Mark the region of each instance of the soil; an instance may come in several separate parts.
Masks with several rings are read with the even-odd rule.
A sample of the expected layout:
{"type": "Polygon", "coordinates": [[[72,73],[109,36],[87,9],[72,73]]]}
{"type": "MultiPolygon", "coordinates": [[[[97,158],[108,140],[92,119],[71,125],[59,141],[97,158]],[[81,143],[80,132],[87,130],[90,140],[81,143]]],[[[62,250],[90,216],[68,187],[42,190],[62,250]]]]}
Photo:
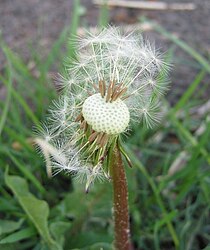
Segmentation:
{"type": "MultiPolygon", "coordinates": [[[[17,52],[27,63],[32,59],[31,48],[37,49],[43,56],[47,54],[52,44],[58,37],[63,28],[69,24],[71,20],[73,1],[69,0],[23,0],[19,1],[15,0],[1,0],[0,5],[0,24],[3,39],[11,49],[17,52]]],[[[110,17],[110,23],[117,25],[132,24],[137,23],[140,16],[145,16],[155,21],[170,32],[175,34],[200,53],[208,58],[210,51],[210,0],[185,0],[184,2],[192,2],[196,4],[196,9],[191,11],[161,11],[153,10],[149,11],[117,7],[111,8],[109,13],[110,17]]],[[[177,59],[174,63],[174,67],[171,74],[174,87],[172,87],[173,95],[177,97],[182,94],[184,89],[191,83],[199,69],[196,69],[197,65],[195,63],[195,68],[189,64],[194,62],[188,55],[178,48],[176,48],[175,52],[177,59]]],[[[85,9],[85,13],[81,19],[81,25],[97,25],[99,12],[99,8],[92,4],[92,0],[80,0],[85,9]]],[[[145,34],[148,38],[156,43],[157,47],[161,47],[165,52],[172,44],[160,35],[153,31],[145,32],[145,34]]],[[[3,69],[5,59],[0,51],[0,68],[3,69]]],[[[177,2],[183,3],[182,0],[163,0],[168,3],[177,2]]],[[[206,84],[210,85],[208,80],[206,84]]]]}

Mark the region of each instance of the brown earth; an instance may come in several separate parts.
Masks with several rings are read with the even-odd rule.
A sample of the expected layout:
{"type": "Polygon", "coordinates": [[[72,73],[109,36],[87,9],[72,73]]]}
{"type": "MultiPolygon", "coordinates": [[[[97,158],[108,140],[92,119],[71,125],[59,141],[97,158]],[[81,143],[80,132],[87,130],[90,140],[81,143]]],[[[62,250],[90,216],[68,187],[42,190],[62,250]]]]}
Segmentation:
{"type": "MultiPolygon", "coordinates": [[[[63,28],[69,24],[71,20],[73,1],[69,0],[20,0],[1,0],[0,5],[0,27],[4,41],[15,51],[28,62],[31,58],[31,48],[37,49],[43,56],[47,54],[52,44],[58,37],[63,28]]],[[[175,34],[208,59],[210,52],[210,0],[186,0],[183,2],[192,2],[196,4],[196,9],[191,11],[158,11],[154,10],[148,11],[123,8],[119,7],[110,9],[110,23],[117,25],[131,24],[138,22],[138,18],[142,16],[146,16],[151,19],[154,20],[170,32],[175,34]]],[[[172,72],[172,76],[174,87],[172,88],[174,96],[179,96],[190,82],[191,83],[199,69],[199,65],[180,49],[176,48],[175,52],[176,58],[174,62],[174,68],[172,72]]],[[[98,20],[99,10],[97,6],[93,5],[91,0],[80,0],[85,9],[85,13],[81,20],[81,26],[97,25],[98,20]]],[[[161,47],[163,51],[167,50],[171,44],[165,38],[153,31],[145,32],[146,36],[156,43],[157,47],[161,47]]],[[[2,53],[0,52],[0,67],[2,70],[5,61],[2,53]]],[[[165,0],[165,2],[178,2],[182,3],[182,0],[165,0]]],[[[206,84],[210,85],[207,79],[206,84]]]]}

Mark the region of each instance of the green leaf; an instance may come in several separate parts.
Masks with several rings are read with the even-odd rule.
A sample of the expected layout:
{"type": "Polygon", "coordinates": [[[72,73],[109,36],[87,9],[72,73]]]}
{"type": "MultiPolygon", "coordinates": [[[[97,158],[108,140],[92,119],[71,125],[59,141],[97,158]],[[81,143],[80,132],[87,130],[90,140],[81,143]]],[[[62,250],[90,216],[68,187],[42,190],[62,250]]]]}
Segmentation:
{"type": "Polygon", "coordinates": [[[26,229],[21,230],[10,235],[4,238],[0,241],[0,244],[6,244],[20,241],[21,240],[29,238],[32,236],[36,235],[36,231],[34,229],[30,228],[26,228],[26,229]]]}
{"type": "MultiPolygon", "coordinates": [[[[55,212],[62,216],[66,216],[73,219],[70,229],[65,233],[66,238],[65,245],[66,249],[71,249],[77,247],[80,242],[80,236],[82,233],[86,234],[86,230],[90,231],[94,234],[95,232],[96,234],[102,231],[105,232],[105,237],[106,239],[114,237],[112,236],[105,226],[107,222],[111,217],[111,213],[112,201],[111,197],[112,193],[111,185],[107,185],[107,183],[98,183],[96,188],[94,185],[86,195],[84,187],[76,181],[73,181],[73,185],[75,189],[75,191],[68,194],[62,202],[60,203],[55,212]],[[93,226],[92,222],[96,220],[97,222],[93,226]],[[74,239],[78,236],[78,242],[74,239]],[[69,248],[70,245],[73,248],[69,248]],[[71,235],[74,237],[69,237],[71,235]],[[74,245],[72,245],[74,241],[74,245]]],[[[95,237],[95,241],[91,242],[91,243],[87,241],[83,246],[87,246],[89,250],[89,244],[93,245],[92,244],[96,242],[100,242],[105,240],[97,240],[95,237]]]]}
{"type": "Polygon", "coordinates": [[[51,224],[50,225],[50,231],[56,240],[56,242],[58,242],[62,247],[64,244],[65,239],[64,235],[65,237],[65,232],[70,228],[71,224],[69,222],[65,222],[60,221],[56,222],[55,222],[51,224]]]}
{"type": "Polygon", "coordinates": [[[107,250],[113,249],[113,244],[109,243],[102,242],[98,243],[97,243],[93,245],[88,248],[83,249],[86,250],[84,249],[88,250],[86,249],[92,250],[96,250],[100,249],[107,250]]]}
{"type": "Polygon", "coordinates": [[[3,250],[15,250],[13,249],[18,250],[23,250],[20,244],[16,242],[15,243],[3,244],[2,243],[0,249],[3,250]]]}
{"type": "Polygon", "coordinates": [[[208,246],[203,249],[204,250],[210,250],[210,243],[208,246]]]}
{"type": "Polygon", "coordinates": [[[11,189],[18,200],[23,209],[26,213],[28,217],[34,225],[42,238],[47,243],[51,250],[52,249],[61,249],[52,238],[49,232],[48,223],[49,208],[47,203],[46,201],[37,199],[34,195],[29,192],[27,183],[23,178],[16,176],[10,176],[6,173],[5,178],[5,179],[7,186],[11,189]]]}
{"type": "MultiPolygon", "coordinates": [[[[108,245],[110,246],[113,240],[111,236],[109,235],[103,234],[105,233],[95,232],[90,231],[88,232],[82,232],[78,235],[71,239],[71,247],[79,249],[89,250],[92,249],[101,249],[102,245],[108,245]],[[93,247],[94,245],[97,246],[98,244],[98,248],[93,247]]],[[[113,248],[108,248],[111,249],[113,248]]],[[[105,249],[107,249],[106,247],[105,249]]]]}
{"type": "Polygon", "coordinates": [[[18,229],[19,229],[23,222],[23,219],[20,219],[20,220],[16,222],[17,221],[5,220],[0,220],[0,235],[4,234],[5,233],[9,233],[14,231],[18,229]]]}

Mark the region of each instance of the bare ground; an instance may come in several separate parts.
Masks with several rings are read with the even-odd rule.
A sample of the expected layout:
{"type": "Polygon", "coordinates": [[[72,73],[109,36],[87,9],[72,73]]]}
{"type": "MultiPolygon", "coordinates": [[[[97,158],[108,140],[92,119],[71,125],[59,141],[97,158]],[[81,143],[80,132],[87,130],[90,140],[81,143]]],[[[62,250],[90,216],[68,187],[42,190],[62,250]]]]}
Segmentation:
{"type": "MultiPolygon", "coordinates": [[[[47,54],[52,44],[58,37],[63,28],[69,24],[71,20],[73,1],[69,0],[16,0],[1,0],[0,5],[0,25],[3,38],[6,43],[15,51],[22,56],[27,63],[31,58],[31,48],[37,49],[44,56],[47,54]]],[[[208,58],[210,53],[210,0],[185,0],[184,2],[192,2],[196,4],[196,10],[190,11],[149,11],[121,8],[119,7],[110,9],[110,20],[111,24],[120,25],[129,24],[138,22],[139,17],[144,16],[154,20],[170,32],[175,34],[203,55],[208,58]]],[[[181,50],[176,48],[175,53],[178,59],[174,64],[174,69],[172,72],[172,77],[175,88],[173,86],[173,95],[178,97],[183,91],[189,83],[191,83],[199,69],[194,68],[184,61],[192,61],[190,57],[181,50]]],[[[81,20],[81,25],[97,25],[99,10],[97,6],[93,5],[91,0],[81,0],[82,5],[85,7],[86,11],[81,20]]],[[[157,46],[162,48],[164,52],[169,48],[170,43],[160,35],[152,31],[145,33],[145,35],[156,42],[157,46]]],[[[0,61],[2,70],[5,61],[2,53],[0,51],[0,61]]],[[[165,2],[183,2],[182,0],[165,0],[165,2]]],[[[210,85],[207,78],[206,84],[210,85]]]]}

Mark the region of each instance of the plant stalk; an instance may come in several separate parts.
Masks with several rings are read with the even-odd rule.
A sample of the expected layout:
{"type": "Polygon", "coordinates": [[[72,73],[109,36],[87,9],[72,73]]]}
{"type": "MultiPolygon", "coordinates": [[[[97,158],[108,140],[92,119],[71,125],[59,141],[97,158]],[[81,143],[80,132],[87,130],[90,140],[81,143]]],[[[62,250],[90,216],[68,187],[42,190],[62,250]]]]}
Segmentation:
{"type": "Polygon", "coordinates": [[[112,159],[110,168],[112,177],[113,187],[113,200],[114,216],[115,238],[114,244],[115,250],[131,250],[130,233],[129,213],[128,208],[128,194],[126,177],[124,168],[122,160],[121,153],[117,142],[116,145],[113,151],[112,155],[112,159]]]}

